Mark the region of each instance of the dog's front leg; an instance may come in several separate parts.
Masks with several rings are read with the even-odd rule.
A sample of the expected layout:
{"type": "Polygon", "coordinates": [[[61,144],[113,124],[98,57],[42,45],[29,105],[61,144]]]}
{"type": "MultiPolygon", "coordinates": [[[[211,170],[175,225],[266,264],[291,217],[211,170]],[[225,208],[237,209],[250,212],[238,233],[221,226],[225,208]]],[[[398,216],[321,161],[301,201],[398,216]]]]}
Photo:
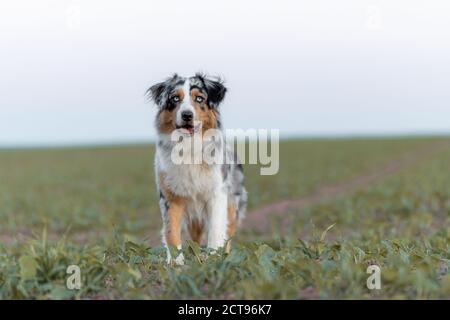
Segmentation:
{"type": "Polygon", "coordinates": [[[208,247],[215,250],[224,246],[226,240],[227,220],[227,194],[221,190],[216,192],[216,193],[209,203],[209,217],[208,240],[208,247]]]}
{"type": "MultiPolygon", "coordinates": [[[[166,246],[175,246],[180,251],[182,247],[181,232],[183,216],[184,216],[185,206],[183,202],[174,200],[170,202],[167,212],[166,223],[164,227],[164,238],[166,246]]],[[[181,252],[175,259],[175,263],[180,265],[184,264],[184,257],[181,252]]],[[[171,259],[170,249],[167,247],[167,262],[170,263],[171,259]]]]}

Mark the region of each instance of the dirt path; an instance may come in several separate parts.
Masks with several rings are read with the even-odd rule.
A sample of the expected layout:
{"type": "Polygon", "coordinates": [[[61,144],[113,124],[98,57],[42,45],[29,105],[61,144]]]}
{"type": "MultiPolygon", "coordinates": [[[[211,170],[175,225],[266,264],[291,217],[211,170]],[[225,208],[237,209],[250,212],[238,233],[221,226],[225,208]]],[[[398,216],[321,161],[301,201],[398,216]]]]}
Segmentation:
{"type": "MultiPolygon", "coordinates": [[[[445,147],[450,148],[450,140],[442,140],[411,151],[397,158],[386,165],[371,172],[356,177],[350,180],[335,184],[320,186],[314,193],[300,198],[283,200],[269,204],[253,210],[248,213],[243,225],[244,228],[248,228],[261,233],[269,231],[269,216],[277,215],[281,216],[287,212],[293,210],[300,210],[319,203],[353,193],[357,190],[372,186],[395,174],[424,160],[445,147]]],[[[291,223],[288,218],[283,221],[283,225],[291,223]]]]}

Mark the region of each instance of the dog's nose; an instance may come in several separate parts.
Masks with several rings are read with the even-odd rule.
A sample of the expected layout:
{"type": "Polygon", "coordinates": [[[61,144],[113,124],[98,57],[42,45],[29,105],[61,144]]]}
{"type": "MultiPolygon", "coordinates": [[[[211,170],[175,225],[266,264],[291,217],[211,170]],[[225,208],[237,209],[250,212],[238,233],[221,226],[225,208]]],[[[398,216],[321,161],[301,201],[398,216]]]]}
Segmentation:
{"type": "Polygon", "coordinates": [[[193,112],[191,111],[182,111],[181,116],[182,120],[187,121],[191,121],[193,118],[193,112]]]}

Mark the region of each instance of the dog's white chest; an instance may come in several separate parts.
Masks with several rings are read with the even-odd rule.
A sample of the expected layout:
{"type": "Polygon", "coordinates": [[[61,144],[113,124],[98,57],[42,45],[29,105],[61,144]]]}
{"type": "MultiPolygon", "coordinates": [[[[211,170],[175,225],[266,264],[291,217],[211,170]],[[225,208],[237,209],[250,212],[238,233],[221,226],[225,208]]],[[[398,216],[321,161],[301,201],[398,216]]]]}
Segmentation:
{"type": "Polygon", "coordinates": [[[193,164],[189,165],[181,164],[183,165],[171,165],[165,172],[165,184],[171,191],[178,195],[191,198],[196,197],[207,198],[215,192],[221,184],[221,174],[219,168],[193,164]]]}

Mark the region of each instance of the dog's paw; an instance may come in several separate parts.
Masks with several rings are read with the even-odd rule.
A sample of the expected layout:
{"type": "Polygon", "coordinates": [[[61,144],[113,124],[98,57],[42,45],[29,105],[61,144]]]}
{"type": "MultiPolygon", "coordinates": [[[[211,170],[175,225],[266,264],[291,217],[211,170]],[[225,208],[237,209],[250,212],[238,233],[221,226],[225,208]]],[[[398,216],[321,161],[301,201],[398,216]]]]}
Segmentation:
{"type": "Polygon", "coordinates": [[[185,259],[183,253],[181,253],[177,256],[178,257],[174,259],[174,263],[177,265],[184,265],[185,263],[185,259]]]}
{"type": "Polygon", "coordinates": [[[169,254],[167,257],[166,261],[167,265],[171,265],[172,264],[181,266],[185,264],[185,259],[183,253],[180,253],[174,260],[169,254]]]}

